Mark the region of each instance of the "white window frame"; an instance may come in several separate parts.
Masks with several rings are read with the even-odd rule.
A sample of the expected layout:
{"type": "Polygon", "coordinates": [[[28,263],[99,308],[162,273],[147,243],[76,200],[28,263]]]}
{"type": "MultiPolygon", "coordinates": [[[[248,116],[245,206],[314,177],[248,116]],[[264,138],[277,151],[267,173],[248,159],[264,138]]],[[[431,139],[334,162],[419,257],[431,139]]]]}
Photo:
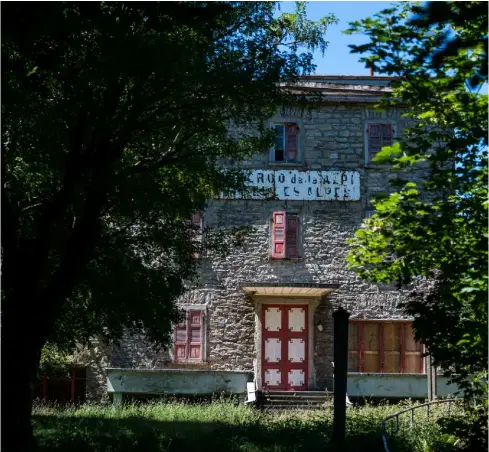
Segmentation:
{"type": "Polygon", "coordinates": [[[373,165],[377,166],[379,165],[369,161],[369,137],[368,133],[369,125],[384,124],[390,124],[392,127],[392,144],[398,141],[398,125],[396,120],[382,119],[377,119],[375,120],[368,120],[364,122],[364,158],[365,166],[369,166],[373,165]]]}

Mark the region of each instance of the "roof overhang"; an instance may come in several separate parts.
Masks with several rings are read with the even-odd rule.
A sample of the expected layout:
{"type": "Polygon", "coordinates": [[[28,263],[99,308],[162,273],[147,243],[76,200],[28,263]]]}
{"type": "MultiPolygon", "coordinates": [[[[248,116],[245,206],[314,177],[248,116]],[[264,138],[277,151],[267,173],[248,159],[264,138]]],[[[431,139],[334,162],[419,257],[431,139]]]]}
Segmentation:
{"type": "Polygon", "coordinates": [[[338,284],[325,284],[303,283],[252,283],[246,284],[246,283],[242,285],[242,290],[246,293],[253,296],[269,296],[292,297],[322,297],[332,292],[341,286],[338,284]]]}

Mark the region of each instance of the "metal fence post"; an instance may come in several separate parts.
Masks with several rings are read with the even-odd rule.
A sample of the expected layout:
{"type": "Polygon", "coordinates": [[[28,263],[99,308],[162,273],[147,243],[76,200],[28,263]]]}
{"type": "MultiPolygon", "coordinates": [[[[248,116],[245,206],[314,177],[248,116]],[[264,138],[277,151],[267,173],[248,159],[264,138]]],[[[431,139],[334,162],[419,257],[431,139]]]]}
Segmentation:
{"type": "Polygon", "coordinates": [[[346,406],[347,374],[348,350],[348,319],[350,314],[340,306],[333,314],[334,334],[334,407],[333,430],[333,442],[335,445],[335,450],[342,451],[345,449],[346,418],[346,406]]]}

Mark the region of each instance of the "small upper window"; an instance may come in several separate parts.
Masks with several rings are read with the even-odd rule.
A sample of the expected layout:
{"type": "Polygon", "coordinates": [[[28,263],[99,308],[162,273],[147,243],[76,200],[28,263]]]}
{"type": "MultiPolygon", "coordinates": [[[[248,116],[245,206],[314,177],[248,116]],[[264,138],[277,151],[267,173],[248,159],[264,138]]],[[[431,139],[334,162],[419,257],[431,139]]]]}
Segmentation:
{"type": "Polygon", "coordinates": [[[382,147],[391,146],[393,141],[394,133],[393,124],[369,124],[367,131],[368,135],[367,140],[367,163],[372,163],[373,158],[381,151],[382,147]]]}
{"type": "Polygon", "coordinates": [[[271,156],[271,161],[275,163],[295,163],[299,161],[299,128],[297,123],[287,122],[288,123],[275,124],[276,138],[272,155],[271,156]]]}

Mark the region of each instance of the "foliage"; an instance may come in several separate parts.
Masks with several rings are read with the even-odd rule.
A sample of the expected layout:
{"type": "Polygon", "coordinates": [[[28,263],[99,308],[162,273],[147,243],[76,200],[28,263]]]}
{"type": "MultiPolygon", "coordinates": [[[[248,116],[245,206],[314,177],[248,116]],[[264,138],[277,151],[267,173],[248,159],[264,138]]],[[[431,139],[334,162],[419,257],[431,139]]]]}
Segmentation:
{"type": "Polygon", "coordinates": [[[68,353],[52,344],[46,344],[41,351],[41,356],[38,374],[38,376],[70,376],[73,364],[75,359],[73,354],[68,353]]]}
{"type": "MultiPolygon", "coordinates": [[[[117,408],[86,405],[76,409],[37,406],[34,410],[35,430],[42,450],[63,450],[68,447],[73,451],[90,450],[96,451],[155,450],[167,451],[190,450],[265,452],[305,451],[318,449],[329,450],[333,418],[332,410],[316,411],[291,411],[279,413],[268,413],[255,410],[246,406],[229,403],[223,398],[221,401],[201,405],[174,403],[129,404],[121,408],[117,408]]],[[[367,405],[347,410],[347,450],[378,451],[383,449],[379,434],[380,420],[400,409],[397,405],[374,406],[367,405]]],[[[402,428],[398,436],[389,441],[392,450],[409,451],[418,450],[416,444],[423,439],[431,446],[441,434],[437,423],[433,420],[429,422],[420,422],[416,429],[402,428]]],[[[434,420],[444,414],[446,409],[437,407],[432,412],[434,420]]]]}
{"type": "MultiPolygon", "coordinates": [[[[364,54],[361,60],[381,74],[394,75],[401,77],[393,84],[394,91],[380,106],[403,105],[409,107],[405,117],[410,125],[397,143],[382,150],[376,159],[376,163],[389,163],[395,169],[417,175],[418,182],[409,182],[407,177],[396,180],[393,193],[375,201],[376,214],[365,221],[365,228],[358,230],[350,243],[349,264],[361,277],[377,282],[397,282],[399,286],[412,284],[416,287],[405,307],[407,313],[413,316],[416,337],[425,343],[437,366],[455,371],[452,377],[464,390],[467,398],[476,397],[487,417],[488,314],[487,309],[488,250],[487,123],[487,96],[480,93],[482,83],[487,82],[487,4],[483,2],[439,2],[436,6],[430,3],[425,9],[416,4],[404,3],[383,11],[371,18],[350,24],[349,33],[362,33],[370,37],[367,44],[352,47],[353,52],[364,54]]],[[[487,433],[478,436],[481,441],[487,440],[487,433]]]]}
{"type": "MultiPolygon", "coordinates": [[[[302,3],[293,14],[276,14],[277,2],[48,2],[29,5],[11,3],[3,5],[2,50],[2,314],[3,366],[16,369],[15,375],[6,375],[3,383],[17,398],[6,400],[9,416],[1,418],[4,450],[29,450],[33,447],[29,421],[32,399],[29,388],[37,372],[42,348],[47,341],[70,349],[76,341],[86,345],[92,335],[115,341],[126,331],[143,334],[158,347],[169,343],[171,324],[181,318],[174,303],[191,284],[198,265],[198,235],[189,222],[192,213],[205,207],[205,202],[221,192],[243,190],[246,175],[222,165],[230,158],[238,159],[271,145],[273,132],[263,124],[279,107],[298,99],[280,89],[280,82],[292,82],[314,70],[312,51],[326,49],[325,30],[335,19],[330,15],[317,22],[308,20],[302,3]],[[232,125],[238,130],[256,129],[257,134],[229,133],[232,125]]],[[[209,252],[233,245],[228,231],[221,231],[229,240],[219,240],[219,234],[209,234],[204,243],[209,252]]]]}
{"type": "Polygon", "coordinates": [[[457,438],[458,444],[466,450],[477,452],[483,452],[487,451],[487,406],[480,405],[465,411],[465,415],[460,415],[450,418],[440,420],[439,423],[445,436],[453,438],[457,438]]]}
{"type": "MultiPolygon", "coordinates": [[[[2,32],[3,72],[2,189],[5,217],[2,251],[5,267],[2,286],[3,306],[8,308],[22,297],[25,311],[31,314],[40,336],[60,345],[71,347],[75,341],[86,343],[94,333],[115,340],[125,328],[133,332],[144,332],[156,344],[165,345],[171,323],[179,318],[173,301],[184,292],[198,264],[194,256],[199,246],[188,220],[193,211],[204,208],[205,201],[224,191],[242,190],[244,175],[219,165],[228,158],[238,159],[268,145],[272,137],[261,125],[280,106],[292,102],[292,96],[280,90],[278,82],[295,80],[300,75],[313,71],[312,50],[326,48],[325,30],[335,19],[330,15],[315,23],[307,19],[304,4],[299,4],[296,12],[276,16],[277,4],[272,2],[70,2],[40,4],[26,10],[15,4],[4,6],[4,17],[9,17],[2,32]],[[237,128],[256,126],[259,135],[228,134],[230,122],[237,128]]],[[[223,237],[234,231],[208,232],[206,249],[222,251],[223,237]]]]}

